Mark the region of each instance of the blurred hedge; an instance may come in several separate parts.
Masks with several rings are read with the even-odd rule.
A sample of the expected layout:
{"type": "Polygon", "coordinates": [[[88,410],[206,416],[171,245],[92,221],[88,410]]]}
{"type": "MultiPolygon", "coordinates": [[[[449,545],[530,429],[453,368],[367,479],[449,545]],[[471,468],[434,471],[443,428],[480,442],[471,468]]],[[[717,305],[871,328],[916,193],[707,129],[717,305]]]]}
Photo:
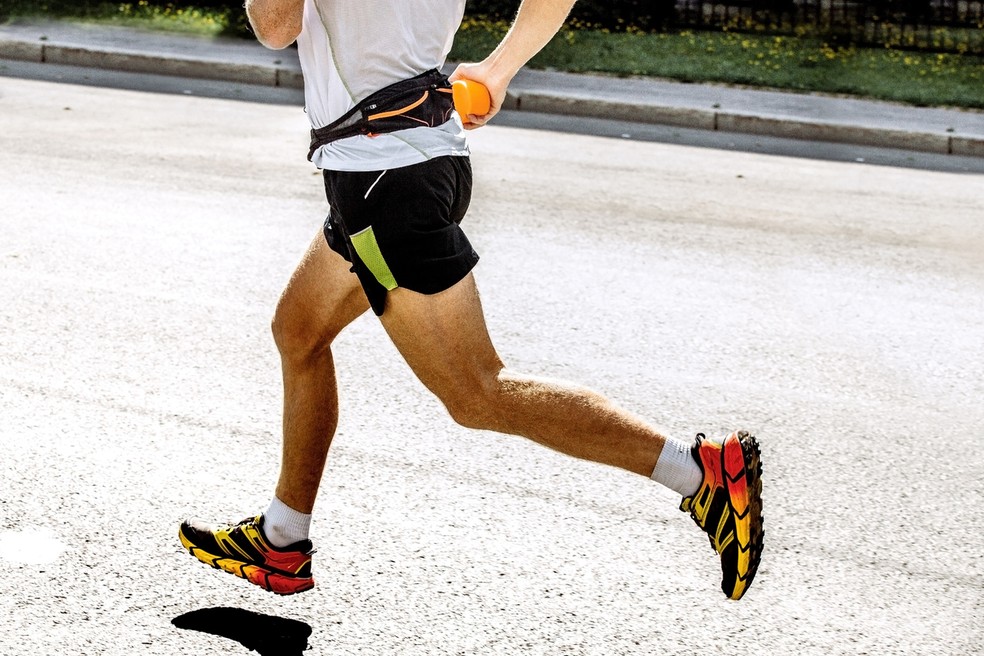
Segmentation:
{"type": "MultiPolygon", "coordinates": [[[[571,15],[571,23],[580,26],[588,26],[622,31],[630,27],[645,30],[652,30],[666,25],[675,15],[676,0],[579,0],[574,6],[571,15]]],[[[244,25],[244,0],[126,0],[122,2],[111,2],[103,0],[0,0],[0,16],[4,14],[3,7],[28,6],[43,13],[85,15],[91,10],[95,14],[98,7],[101,11],[108,5],[144,6],[173,9],[190,7],[226,11],[235,24],[244,25]]],[[[518,9],[521,0],[468,0],[466,4],[466,14],[475,17],[485,17],[497,20],[512,20],[518,9]]]]}
{"type": "Polygon", "coordinates": [[[105,20],[137,20],[174,19],[190,12],[209,15],[219,20],[225,27],[221,33],[228,35],[251,37],[245,12],[243,0],[125,0],[121,1],[99,0],[0,0],[0,22],[15,16],[42,16],[105,20]]]}
{"type": "MultiPolygon", "coordinates": [[[[623,28],[629,25],[641,28],[657,27],[663,24],[674,15],[676,0],[579,0],[574,6],[570,17],[578,22],[614,29],[623,28]]],[[[498,19],[510,19],[514,17],[521,0],[467,0],[466,11],[470,16],[485,16],[498,19]]],[[[158,6],[197,6],[203,8],[219,8],[234,11],[242,10],[244,0],[142,0],[149,5],[158,6]]],[[[69,4],[96,4],[84,0],[69,4]]],[[[57,4],[57,0],[53,0],[47,4],[57,4]]]]}
{"type": "MultiPolygon", "coordinates": [[[[676,17],[676,0],[579,0],[572,9],[570,20],[573,24],[621,31],[631,27],[647,31],[664,27],[676,17]]],[[[482,16],[495,19],[510,20],[514,17],[519,6],[519,0],[468,0],[465,12],[472,16],[482,16]]]]}
{"type": "MultiPolygon", "coordinates": [[[[874,0],[864,3],[853,0],[729,0],[722,2],[707,0],[577,0],[572,9],[569,25],[574,28],[598,28],[615,32],[654,32],[683,28],[701,30],[758,32],[799,37],[809,34],[840,43],[943,52],[984,53],[984,3],[942,0],[874,0]]],[[[129,19],[172,17],[191,11],[212,13],[225,27],[222,33],[250,37],[242,0],[0,0],[0,19],[17,14],[107,18],[111,16],[129,19]]],[[[473,19],[489,19],[494,26],[511,21],[520,5],[520,0],[466,0],[466,15],[473,19]]]]}

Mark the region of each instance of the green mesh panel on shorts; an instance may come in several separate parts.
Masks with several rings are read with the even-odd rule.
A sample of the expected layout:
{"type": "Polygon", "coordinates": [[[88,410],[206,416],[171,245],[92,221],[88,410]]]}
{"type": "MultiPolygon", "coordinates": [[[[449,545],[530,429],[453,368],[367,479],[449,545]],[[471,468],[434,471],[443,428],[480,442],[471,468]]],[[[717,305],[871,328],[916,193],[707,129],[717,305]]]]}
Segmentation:
{"type": "Polygon", "coordinates": [[[399,286],[383,257],[371,226],[351,236],[351,242],[360,258],[381,285],[389,291],[399,286]]]}

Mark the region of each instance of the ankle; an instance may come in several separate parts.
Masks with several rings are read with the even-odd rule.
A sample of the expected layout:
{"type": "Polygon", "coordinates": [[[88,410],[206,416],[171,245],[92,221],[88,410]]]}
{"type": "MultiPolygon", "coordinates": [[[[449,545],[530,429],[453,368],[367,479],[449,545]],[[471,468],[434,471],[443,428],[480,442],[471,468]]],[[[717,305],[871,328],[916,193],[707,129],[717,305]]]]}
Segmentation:
{"type": "Polygon", "coordinates": [[[698,464],[692,455],[690,446],[685,443],[667,438],[665,442],[651,477],[655,481],[675,491],[685,497],[692,496],[699,488],[703,478],[703,474],[698,464]]]}
{"type": "Polygon", "coordinates": [[[309,539],[309,534],[311,515],[297,511],[283,503],[280,499],[274,496],[269,507],[263,516],[262,530],[268,542],[276,547],[281,548],[300,541],[309,539]]]}

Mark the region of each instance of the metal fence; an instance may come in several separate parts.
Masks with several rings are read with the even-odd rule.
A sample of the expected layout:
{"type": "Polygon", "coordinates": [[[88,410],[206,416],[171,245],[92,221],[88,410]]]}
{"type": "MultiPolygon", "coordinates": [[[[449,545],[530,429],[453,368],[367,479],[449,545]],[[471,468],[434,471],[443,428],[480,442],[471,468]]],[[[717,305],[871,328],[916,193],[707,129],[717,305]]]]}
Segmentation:
{"type": "Polygon", "coordinates": [[[859,2],[832,0],[728,0],[724,2],[710,2],[695,0],[676,0],[676,25],[684,27],[766,31],[780,33],[816,34],[837,42],[846,42],[861,45],[887,45],[891,47],[984,54],[984,0],[876,0],[869,2],[859,2]]]}

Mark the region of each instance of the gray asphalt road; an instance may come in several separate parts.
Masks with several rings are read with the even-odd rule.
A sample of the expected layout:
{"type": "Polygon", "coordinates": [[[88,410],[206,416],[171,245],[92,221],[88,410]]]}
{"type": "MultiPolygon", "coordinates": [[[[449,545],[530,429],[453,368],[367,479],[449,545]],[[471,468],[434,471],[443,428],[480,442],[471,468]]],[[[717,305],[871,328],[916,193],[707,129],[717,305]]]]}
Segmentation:
{"type": "Polygon", "coordinates": [[[306,118],[296,107],[0,78],[0,654],[91,654],[321,654],[972,654],[982,642],[984,572],[981,549],[984,464],[979,447],[984,389],[984,177],[490,126],[473,135],[476,192],[467,228],[483,259],[477,272],[495,341],[512,367],[590,384],[680,437],[747,426],[763,442],[767,542],[759,579],[743,601],[730,603],[719,593],[715,558],[672,494],[629,474],[568,459],[513,438],[458,429],[409,373],[371,315],[356,322],[336,346],[343,414],[315,518],[317,589],[291,598],[278,598],[196,562],[178,546],[176,524],[187,514],[234,520],[265,507],[277,472],[280,380],[268,323],[280,289],[326,212],[318,177],[305,161],[306,118]]]}

